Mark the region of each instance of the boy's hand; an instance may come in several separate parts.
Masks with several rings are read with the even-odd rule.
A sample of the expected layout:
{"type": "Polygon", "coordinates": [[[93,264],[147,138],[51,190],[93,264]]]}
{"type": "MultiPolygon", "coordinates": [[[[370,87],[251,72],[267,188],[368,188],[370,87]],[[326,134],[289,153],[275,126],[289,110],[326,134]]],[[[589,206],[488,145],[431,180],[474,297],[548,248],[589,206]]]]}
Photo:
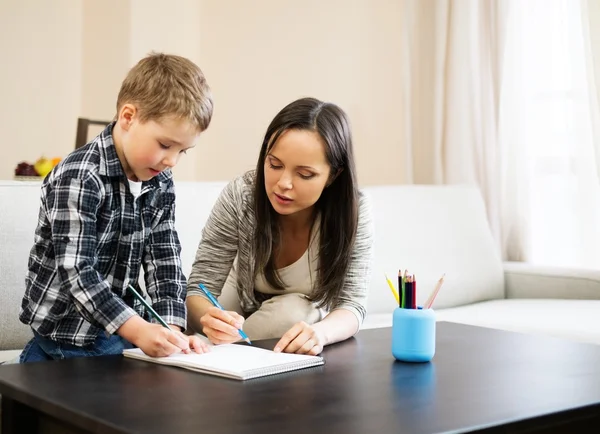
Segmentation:
{"type": "Polygon", "coordinates": [[[210,307],[200,319],[203,332],[213,344],[225,344],[234,342],[241,339],[239,332],[243,325],[245,319],[240,315],[233,311],[224,311],[215,307],[210,307]]]}
{"type": "Polygon", "coordinates": [[[188,336],[184,335],[188,340],[190,348],[195,352],[199,354],[205,353],[210,351],[210,348],[207,343],[202,340],[197,336],[193,335],[192,336],[188,336]]]}
{"type": "Polygon", "coordinates": [[[163,357],[183,351],[189,353],[189,346],[188,341],[181,336],[177,331],[172,330],[170,331],[158,324],[146,323],[146,325],[140,329],[136,341],[132,342],[146,354],[153,357],[163,357]]]}
{"type": "Polygon", "coordinates": [[[194,335],[190,336],[186,335],[181,331],[181,327],[175,325],[169,324],[170,328],[174,330],[174,332],[180,335],[184,340],[188,342],[188,348],[181,351],[187,354],[193,352],[200,354],[211,351],[208,344],[196,336],[194,335]]]}
{"type": "Polygon", "coordinates": [[[190,347],[197,353],[202,353],[208,351],[208,347],[200,340],[196,337],[185,336],[182,332],[173,329],[169,330],[161,325],[147,322],[139,316],[134,316],[124,323],[118,330],[118,334],[139,348],[146,354],[152,357],[165,357],[182,351],[190,353],[190,347]]]}

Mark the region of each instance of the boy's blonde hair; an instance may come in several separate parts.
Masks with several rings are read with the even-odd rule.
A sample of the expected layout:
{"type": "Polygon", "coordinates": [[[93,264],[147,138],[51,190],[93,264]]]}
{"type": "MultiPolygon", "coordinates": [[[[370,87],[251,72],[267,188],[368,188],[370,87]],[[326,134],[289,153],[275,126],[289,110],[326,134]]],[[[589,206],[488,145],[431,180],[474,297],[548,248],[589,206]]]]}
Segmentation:
{"type": "Polygon", "coordinates": [[[194,63],[188,59],[180,56],[158,53],[152,53],[136,64],[129,72],[122,84],[117,100],[117,114],[125,104],[130,103],[136,106],[141,121],[158,120],[165,117],[172,116],[185,119],[193,123],[200,133],[208,128],[213,113],[213,103],[210,89],[200,68],[194,63]]]}

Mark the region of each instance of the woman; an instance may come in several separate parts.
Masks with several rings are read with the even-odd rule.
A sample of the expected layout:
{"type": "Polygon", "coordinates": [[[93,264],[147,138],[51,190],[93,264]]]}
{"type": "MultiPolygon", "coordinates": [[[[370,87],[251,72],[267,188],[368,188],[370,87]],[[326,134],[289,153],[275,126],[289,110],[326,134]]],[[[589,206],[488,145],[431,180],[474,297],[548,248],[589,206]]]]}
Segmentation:
{"type": "Polygon", "coordinates": [[[243,328],[250,339],[281,338],[273,350],[306,354],[319,354],[326,345],[347,339],[358,331],[366,312],[365,305],[372,258],[372,225],[369,207],[365,197],[358,191],[350,127],[345,113],[336,105],[311,98],[304,98],[293,102],[281,110],[268,127],[261,149],[256,169],[234,180],[225,188],[213,209],[204,229],[188,284],[187,304],[189,324],[193,330],[204,333],[213,344],[229,343],[240,339],[239,329],[243,328]],[[201,282],[214,296],[237,292],[242,315],[232,310],[224,311],[213,306],[198,287],[201,282]]]}

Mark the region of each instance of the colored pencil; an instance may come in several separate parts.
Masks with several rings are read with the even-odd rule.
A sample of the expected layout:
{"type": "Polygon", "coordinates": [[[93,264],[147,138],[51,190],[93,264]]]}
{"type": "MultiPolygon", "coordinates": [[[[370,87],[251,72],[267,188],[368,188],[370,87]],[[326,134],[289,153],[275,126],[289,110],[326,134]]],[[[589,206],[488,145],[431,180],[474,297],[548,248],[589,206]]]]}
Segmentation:
{"type": "Polygon", "coordinates": [[[396,289],[393,285],[393,284],[386,274],[385,273],[385,277],[389,287],[399,307],[400,307],[400,302],[399,295],[396,289]]]}
{"type": "Polygon", "coordinates": [[[423,307],[427,309],[431,308],[436,297],[444,282],[445,274],[438,280],[438,281],[434,289],[426,301],[423,307]]]}

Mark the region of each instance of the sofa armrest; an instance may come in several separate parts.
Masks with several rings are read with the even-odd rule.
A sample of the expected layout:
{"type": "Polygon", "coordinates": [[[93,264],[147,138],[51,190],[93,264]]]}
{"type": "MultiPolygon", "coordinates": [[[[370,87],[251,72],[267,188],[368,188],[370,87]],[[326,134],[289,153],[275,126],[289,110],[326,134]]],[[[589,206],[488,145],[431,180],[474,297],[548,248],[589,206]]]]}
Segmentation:
{"type": "Polygon", "coordinates": [[[600,270],[556,267],[534,265],[518,262],[503,262],[506,298],[533,299],[543,298],[548,299],[587,299],[600,300],[600,270]]]}

